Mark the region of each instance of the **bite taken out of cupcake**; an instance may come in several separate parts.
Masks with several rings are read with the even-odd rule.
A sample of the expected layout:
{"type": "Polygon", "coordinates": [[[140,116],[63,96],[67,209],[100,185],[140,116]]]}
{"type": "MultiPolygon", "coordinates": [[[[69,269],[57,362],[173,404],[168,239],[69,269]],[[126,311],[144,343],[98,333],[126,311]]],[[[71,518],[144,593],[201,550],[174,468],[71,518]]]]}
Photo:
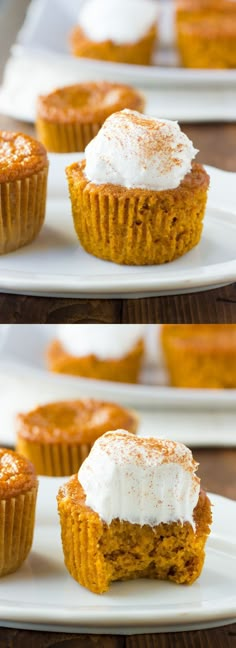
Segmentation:
{"type": "Polygon", "coordinates": [[[75,230],[81,244],[87,252],[102,259],[121,264],[136,265],[151,265],[166,263],[183,255],[199,243],[201,237],[209,183],[209,177],[203,166],[194,161],[197,151],[190,140],[181,130],[177,122],[161,119],[152,118],[134,111],[125,109],[110,116],[105,122],[97,135],[85,148],[85,160],[71,164],[66,170],[68,181],[75,230]]]}
{"type": "Polygon", "coordinates": [[[201,574],[205,557],[205,543],[210,532],[211,518],[211,504],[205,492],[200,489],[200,479],[195,475],[198,464],[194,461],[191,451],[183,444],[161,439],[135,437],[123,429],[105,434],[96,441],[88,457],[82,465],[78,474],[73,475],[60,489],[58,495],[58,509],[60,518],[62,543],[66,567],[75,580],[93,592],[99,594],[106,592],[113,581],[146,578],[172,581],[179,584],[192,584],[201,574]]]}

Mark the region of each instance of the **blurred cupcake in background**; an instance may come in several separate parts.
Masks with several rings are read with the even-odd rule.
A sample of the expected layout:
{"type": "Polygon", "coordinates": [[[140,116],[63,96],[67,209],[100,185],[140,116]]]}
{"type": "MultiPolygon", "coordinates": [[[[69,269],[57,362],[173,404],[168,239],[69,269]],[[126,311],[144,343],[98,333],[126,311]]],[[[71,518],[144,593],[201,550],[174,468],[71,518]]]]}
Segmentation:
{"type": "Polygon", "coordinates": [[[131,383],[138,383],[144,355],[145,343],[145,325],[141,324],[129,325],[120,324],[94,325],[90,324],[70,325],[58,325],[57,339],[53,340],[47,349],[47,363],[50,370],[54,372],[73,375],[102,380],[131,383]]]}
{"type": "Polygon", "coordinates": [[[124,63],[146,65],[151,64],[157,37],[158,4],[153,0],[86,0],[79,14],[78,23],[70,33],[70,49],[74,56],[124,63]]]}
{"type": "Polygon", "coordinates": [[[18,415],[17,422],[17,449],[23,456],[32,461],[38,474],[49,476],[66,476],[76,472],[89,453],[95,441],[108,430],[114,430],[124,425],[130,433],[135,434],[137,430],[139,420],[137,415],[134,411],[128,410],[116,404],[87,398],[87,399],[68,401],[59,401],[42,405],[30,411],[18,415]]]}
{"type": "Polygon", "coordinates": [[[176,21],[177,41],[182,65],[186,67],[195,68],[224,69],[236,67],[236,4],[235,0],[176,0],[176,21]]]}
{"type": "Polygon", "coordinates": [[[163,350],[166,366],[168,371],[170,384],[175,387],[208,388],[236,388],[236,325],[213,324],[181,325],[167,325],[163,325],[161,337],[163,350]]]}
{"type": "Polygon", "coordinates": [[[145,99],[142,94],[130,86],[103,81],[79,83],[58,88],[46,95],[38,96],[36,126],[38,137],[48,151],[60,153],[83,151],[87,145],[95,136],[108,116],[117,111],[127,108],[141,112],[145,109],[145,99]]]}

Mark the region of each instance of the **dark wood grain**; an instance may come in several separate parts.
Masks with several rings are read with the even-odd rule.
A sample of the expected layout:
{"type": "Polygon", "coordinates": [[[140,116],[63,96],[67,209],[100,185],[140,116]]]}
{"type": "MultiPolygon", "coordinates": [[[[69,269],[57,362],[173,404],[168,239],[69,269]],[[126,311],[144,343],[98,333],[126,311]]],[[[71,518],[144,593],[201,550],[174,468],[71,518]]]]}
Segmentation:
{"type": "Polygon", "coordinates": [[[105,300],[65,299],[57,299],[14,295],[0,294],[0,322],[3,323],[46,323],[50,324],[55,323],[109,323],[121,321],[122,305],[120,300],[105,300]]]}
{"type": "Polygon", "coordinates": [[[127,636],[105,636],[57,633],[40,632],[17,630],[13,630],[4,628],[0,629],[0,648],[236,648],[236,623],[218,628],[193,631],[127,636]]]}
{"type": "Polygon", "coordinates": [[[186,633],[181,632],[168,634],[135,636],[127,638],[125,646],[128,648],[235,648],[236,644],[236,625],[230,625],[223,628],[217,628],[213,630],[193,631],[186,633]]]}
{"type": "Polygon", "coordinates": [[[222,448],[206,448],[202,449],[196,448],[192,448],[192,450],[195,460],[199,462],[199,468],[198,473],[201,479],[202,487],[209,492],[216,493],[236,500],[236,449],[222,448]]]}
{"type": "Polygon", "coordinates": [[[181,127],[188,136],[194,142],[194,146],[199,149],[198,160],[199,162],[217,167],[229,171],[236,171],[236,123],[232,124],[212,123],[205,123],[203,124],[182,124],[181,127]]]}
{"type": "MultiPolygon", "coordinates": [[[[105,300],[45,298],[0,294],[0,323],[62,322],[105,322],[145,322],[196,323],[200,322],[211,323],[236,323],[236,284],[224,288],[193,294],[174,296],[137,299],[105,300]]],[[[236,124],[210,124],[182,124],[182,128],[200,150],[199,161],[207,163],[229,171],[236,171],[236,124]]],[[[1,116],[0,121],[0,128],[26,132],[35,135],[34,128],[30,125],[1,116]]]]}
{"type": "Polygon", "coordinates": [[[0,628],[0,648],[78,648],[124,648],[125,646],[126,639],[118,636],[105,636],[73,634],[63,633],[57,633],[41,632],[6,629],[0,628]]]}
{"type": "Polygon", "coordinates": [[[156,298],[133,300],[124,300],[122,304],[122,322],[128,323],[137,322],[150,323],[148,322],[165,323],[236,323],[236,284],[215,290],[176,296],[169,296],[156,298]]]}

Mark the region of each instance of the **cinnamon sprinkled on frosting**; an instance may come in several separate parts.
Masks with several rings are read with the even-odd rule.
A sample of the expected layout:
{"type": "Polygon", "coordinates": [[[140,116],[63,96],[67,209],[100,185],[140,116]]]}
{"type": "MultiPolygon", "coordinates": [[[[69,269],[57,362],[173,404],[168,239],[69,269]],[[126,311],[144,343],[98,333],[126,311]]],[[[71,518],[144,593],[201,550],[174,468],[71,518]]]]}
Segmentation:
{"type": "Polygon", "coordinates": [[[190,522],[194,528],[193,512],[198,500],[200,488],[200,480],[195,474],[198,465],[194,460],[191,452],[184,444],[162,439],[134,437],[123,429],[105,433],[94,445],[89,456],[80,468],[78,477],[86,495],[86,504],[100,515],[103,520],[109,524],[114,517],[134,523],[154,525],[173,521],[190,522]]]}
{"type": "Polygon", "coordinates": [[[88,145],[85,150],[86,163],[85,174],[88,180],[96,184],[116,184],[131,188],[137,187],[161,191],[177,188],[191,168],[191,163],[197,152],[192,143],[184,133],[182,133],[177,122],[152,118],[130,110],[126,109],[112,115],[107,119],[97,135],[88,145]]]}

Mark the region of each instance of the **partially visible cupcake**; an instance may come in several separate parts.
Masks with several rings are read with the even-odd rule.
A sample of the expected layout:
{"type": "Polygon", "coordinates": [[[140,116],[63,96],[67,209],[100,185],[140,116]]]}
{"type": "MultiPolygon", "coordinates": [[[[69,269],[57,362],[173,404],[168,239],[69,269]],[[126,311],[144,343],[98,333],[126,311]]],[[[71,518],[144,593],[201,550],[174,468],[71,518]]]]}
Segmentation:
{"type": "Polygon", "coordinates": [[[170,383],[176,387],[207,388],[236,388],[236,325],[211,324],[185,325],[168,325],[163,325],[161,337],[163,352],[170,383]]]}
{"type": "Polygon", "coordinates": [[[87,252],[102,259],[129,265],[148,265],[165,263],[181,256],[197,245],[201,237],[209,183],[209,177],[202,165],[192,162],[197,152],[190,140],[180,129],[177,122],[152,118],[130,110],[125,110],[113,114],[107,119],[97,135],[85,149],[85,161],[72,163],[66,170],[72,207],[72,213],[76,232],[81,244],[87,252]]]}
{"type": "Polygon", "coordinates": [[[102,380],[131,383],[138,383],[144,354],[144,325],[139,324],[133,325],[108,324],[104,325],[98,324],[94,325],[90,324],[70,325],[58,325],[56,339],[50,343],[47,352],[47,360],[48,366],[51,371],[102,380]]]}
{"type": "Polygon", "coordinates": [[[48,167],[48,161],[45,148],[36,140],[25,134],[4,131],[0,131],[0,254],[4,254],[17,249],[31,242],[38,234],[43,224],[45,215],[46,198],[48,167]]]}
{"type": "Polygon", "coordinates": [[[73,475],[68,482],[60,488],[57,499],[65,564],[72,577],[82,585],[98,595],[106,592],[113,581],[147,578],[171,581],[180,584],[191,584],[200,576],[204,562],[206,541],[210,531],[211,517],[211,504],[205,492],[200,489],[200,481],[195,473],[198,465],[193,459],[191,451],[183,444],[163,439],[133,437],[124,430],[117,430],[106,434],[96,441],[89,456],[82,465],[78,474],[73,475]]]}
{"type": "Polygon", "coordinates": [[[236,7],[235,0],[178,0],[176,3],[176,14],[177,40],[182,64],[187,67],[196,68],[236,68],[236,7]]]}
{"type": "Polygon", "coordinates": [[[78,84],[59,88],[47,95],[38,97],[36,125],[38,136],[48,151],[63,153],[77,151],[84,151],[85,147],[97,133],[107,117],[114,112],[127,108],[143,112],[145,102],[143,95],[129,86],[103,81],[79,83],[78,84]]]}
{"type": "Polygon", "coordinates": [[[0,546],[0,577],[17,570],[25,560],[31,548],[33,537],[35,518],[35,511],[38,483],[34,466],[26,459],[15,452],[4,448],[0,448],[0,535],[1,539],[0,546]]]}
{"type": "Polygon", "coordinates": [[[88,0],[79,12],[78,23],[70,33],[70,45],[71,51],[75,56],[123,63],[148,65],[152,62],[152,58],[157,38],[157,19],[158,13],[156,1],[150,0],[97,0],[88,0]]]}
{"type": "Polygon", "coordinates": [[[33,462],[38,474],[50,476],[67,476],[77,471],[84,460],[88,455],[96,439],[110,429],[116,429],[120,426],[126,426],[130,433],[136,434],[138,423],[138,418],[134,411],[127,410],[116,404],[89,399],[85,400],[57,402],[46,404],[26,413],[18,415],[17,422],[17,450],[25,457],[33,462]]]}

